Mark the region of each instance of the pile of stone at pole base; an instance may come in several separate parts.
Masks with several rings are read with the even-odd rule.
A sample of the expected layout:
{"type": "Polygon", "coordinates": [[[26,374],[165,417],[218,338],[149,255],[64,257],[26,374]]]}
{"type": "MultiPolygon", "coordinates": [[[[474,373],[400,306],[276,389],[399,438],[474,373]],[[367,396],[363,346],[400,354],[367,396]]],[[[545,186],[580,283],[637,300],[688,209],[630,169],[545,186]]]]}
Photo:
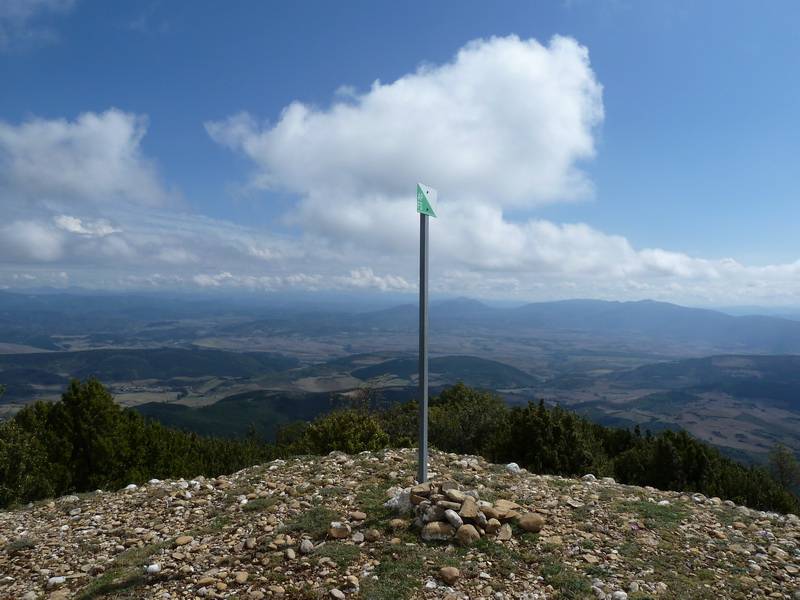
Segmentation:
{"type": "Polygon", "coordinates": [[[462,545],[469,545],[483,538],[501,541],[508,541],[514,536],[513,523],[523,532],[539,533],[545,523],[543,516],[534,512],[530,512],[511,500],[499,499],[492,502],[481,499],[477,490],[462,490],[457,482],[447,480],[426,482],[409,488],[389,490],[391,497],[386,506],[402,514],[414,515],[413,527],[419,531],[420,538],[427,542],[448,542],[455,541],[462,545]]]}

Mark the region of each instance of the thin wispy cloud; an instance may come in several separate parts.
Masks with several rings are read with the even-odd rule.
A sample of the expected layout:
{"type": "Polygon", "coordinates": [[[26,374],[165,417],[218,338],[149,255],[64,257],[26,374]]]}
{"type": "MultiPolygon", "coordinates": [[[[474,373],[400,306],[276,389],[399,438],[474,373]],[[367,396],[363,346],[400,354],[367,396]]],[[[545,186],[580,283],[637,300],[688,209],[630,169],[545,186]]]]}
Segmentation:
{"type": "Polygon", "coordinates": [[[25,48],[54,41],[59,36],[49,22],[50,18],[67,13],[74,8],[77,0],[3,0],[0,4],[0,51],[25,48]]]}

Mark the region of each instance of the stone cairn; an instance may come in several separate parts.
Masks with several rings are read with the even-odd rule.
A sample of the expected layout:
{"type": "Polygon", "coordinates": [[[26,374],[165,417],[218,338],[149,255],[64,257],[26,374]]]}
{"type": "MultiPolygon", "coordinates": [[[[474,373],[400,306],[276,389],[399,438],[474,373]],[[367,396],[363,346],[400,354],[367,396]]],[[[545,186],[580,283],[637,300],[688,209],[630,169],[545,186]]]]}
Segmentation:
{"type": "MultiPolygon", "coordinates": [[[[538,533],[544,525],[544,518],[539,514],[528,511],[513,501],[502,499],[491,502],[481,500],[476,490],[463,491],[457,483],[452,481],[428,482],[408,488],[389,490],[390,498],[386,506],[402,514],[412,514],[414,518],[414,527],[419,530],[421,539],[426,542],[441,541],[455,541],[463,545],[470,545],[484,537],[501,541],[508,541],[513,537],[512,522],[525,532],[538,533]]],[[[399,518],[391,523],[392,527],[401,528],[407,523],[399,518]]]]}

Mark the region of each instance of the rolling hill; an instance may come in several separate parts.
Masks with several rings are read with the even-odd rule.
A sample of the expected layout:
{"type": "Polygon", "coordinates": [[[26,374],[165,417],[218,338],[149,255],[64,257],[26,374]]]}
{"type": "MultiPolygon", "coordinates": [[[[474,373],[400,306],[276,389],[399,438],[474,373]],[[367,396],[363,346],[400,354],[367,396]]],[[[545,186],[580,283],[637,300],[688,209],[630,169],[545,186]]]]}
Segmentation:
{"type": "Polygon", "coordinates": [[[800,355],[723,355],[653,364],[642,366],[627,372],[619,373],[609,377],[613,384],[632,388],[641,387],[659,387],[672,390],[681,390],[692,393],[719,392],[738,398],[756,399],[770,403],[778,407],[800,412],[800,355]]]}
{"type": "Polygon", "coordinates": [[[249,352],[239,353],[208,349],[154,348],[150,349],[118,349],[0,355],[0,384],[8,385],[7,398],[10,399],[24,390],[26,395],[33,393],[30,385],[51,385],[62,384],[69,378],[85,379],[93,376],[103,382],[127,382],[137,380],[168,380],[180,377],[215,377],[248,378],[286,370],[298,365],[297,359],[273,353],[261,352],[249,352]]]}
{"type": "MultiPolygon", "coordinates": [[[[429,372],[452,383],[462,381],[472,386],[492,389],[514,387],[527,387],[537,383],[536,378],[518,369],[500,362],[469,356],[447,356],[430,359],[429,372]]],[[[369,380],[380,376],[391,375],[404,379],[409,379],[418,373],[418,362],[416,358],[400,358],[352,370],[351,375],[363,380],[369,380]]]]}

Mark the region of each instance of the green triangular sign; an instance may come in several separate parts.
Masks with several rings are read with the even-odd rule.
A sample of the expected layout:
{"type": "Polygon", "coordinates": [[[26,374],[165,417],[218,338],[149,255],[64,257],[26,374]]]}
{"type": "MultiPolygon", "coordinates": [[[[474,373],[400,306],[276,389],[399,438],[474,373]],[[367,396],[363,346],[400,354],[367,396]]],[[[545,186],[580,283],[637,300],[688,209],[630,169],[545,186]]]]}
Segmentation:
{"type": "Polygon", "coordinates": [[[417,212],[423,214],[433,217],[437,216],[435,212],[434,206],[436,202],[437,191],[427,186],[418,182],[417,187],[417,212]]]}

